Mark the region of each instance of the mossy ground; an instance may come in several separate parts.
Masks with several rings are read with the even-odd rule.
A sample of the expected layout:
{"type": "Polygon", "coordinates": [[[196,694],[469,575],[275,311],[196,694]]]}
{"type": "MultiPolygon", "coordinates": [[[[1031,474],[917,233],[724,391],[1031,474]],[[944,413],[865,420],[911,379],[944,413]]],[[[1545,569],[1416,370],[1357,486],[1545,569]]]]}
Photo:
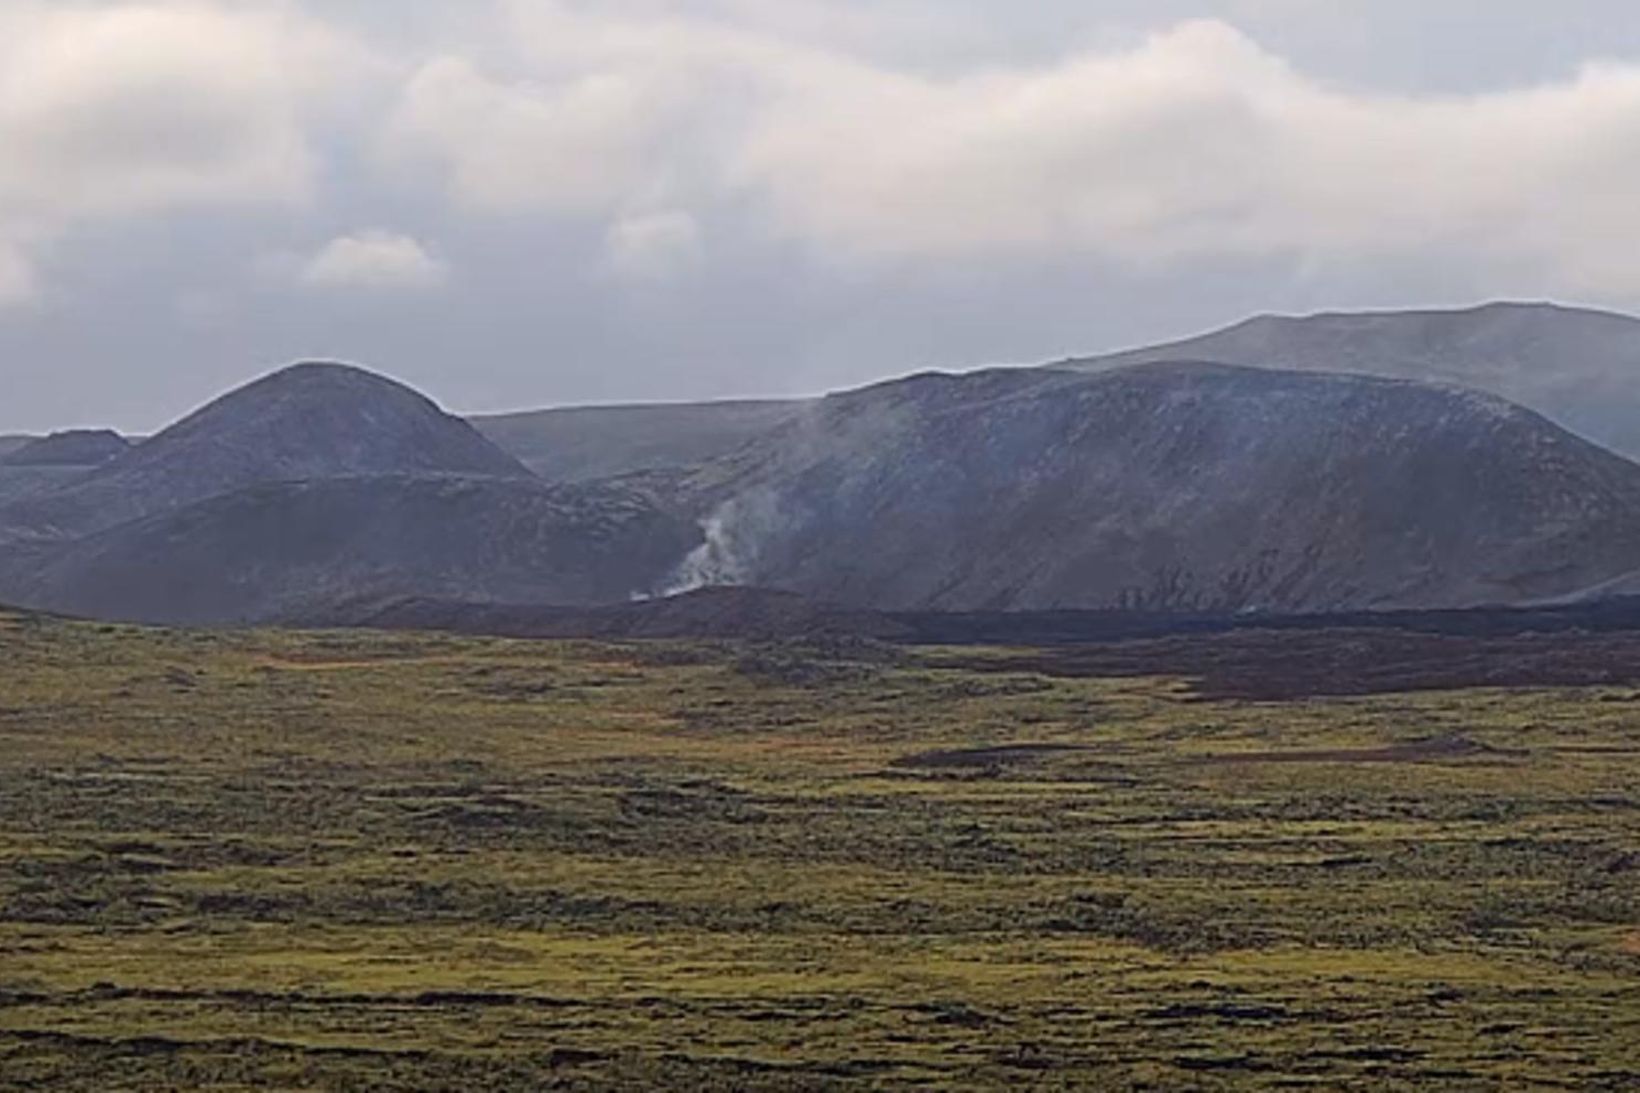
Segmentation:
{"type": "Polygon", "coordinates": [[[940,667],[934,654],[533,643],[372,634],[184,634],[0,616],[0,1086],[11,1088],[827,1088],[858,1085],[1211,1088],[1222,1086],[1640,1088],[1640,704],[1612,689],[1474,690],[1282,703],[1203,702],[1179,679],[1065,679],[940,667]],[[1398,761],[1396,747],[1454,737],[1474,747],[1398,761]],[[1348,752],[1386,754],[1384,762],[1328,759],[1348,752]]]}

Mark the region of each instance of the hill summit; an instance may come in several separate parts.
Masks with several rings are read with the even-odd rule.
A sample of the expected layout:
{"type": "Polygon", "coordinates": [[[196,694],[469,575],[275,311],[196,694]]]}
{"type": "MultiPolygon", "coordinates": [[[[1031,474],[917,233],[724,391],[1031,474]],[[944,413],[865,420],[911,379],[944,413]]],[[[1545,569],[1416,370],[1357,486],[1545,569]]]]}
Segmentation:
{"type": "Polygon", "coordinates": [[[528,479],[530,472],[467,424],[403,384],[357,367],[332,363],[310,362],[287,367],[221,397],[65,488],[0,511],[0,524],[18,525],[49,533],[81,535],[173,509],[254,484],[375,475],[449,475],[528,479]]]}

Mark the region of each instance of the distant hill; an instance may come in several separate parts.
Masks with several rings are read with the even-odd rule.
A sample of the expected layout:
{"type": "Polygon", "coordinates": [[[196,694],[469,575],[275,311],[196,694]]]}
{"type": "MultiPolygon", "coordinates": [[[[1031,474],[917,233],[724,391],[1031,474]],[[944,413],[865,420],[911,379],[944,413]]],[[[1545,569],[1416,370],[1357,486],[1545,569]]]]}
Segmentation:
{"type": "Polygon", "coordinates": [[[293,367],[240,388],[104,465],[0,507],[0,598],[27,606],[95,616],[172,623],[263,622],[333,600],[386,594],[597,602],[644,593],[701,539],[695,526],[663,513],[641,495],[614,487],[550,488],[470,427],[404,386],[356,368],[310,363],[293,367]]]}
{"type": "Polygon", "coordinates": [[[891,609],[990,610],[1115,607],[1171,611],[1310,611],[1521,603],[1571,593],[1632,570],[1640,556],[1640,468],[1504,400],[1459,389],[1403,381],[1177,362],[1094,373],[1044,370],[925,375],[828,397],[791,426],[694,475],[686,488],[709,539],[679,570],[675,585],[738,583],[789,589],[852,605],[891,609]]]}
{"type": "MultiPolygon", "coordinates": [[[[1584,602],[1640,592],[1640,467],[1509,400],[1456,385],[1365,375],[1363,361],[1340,348],[1325,355],[1353,372],[1259,368],[1196,360],[918,375],[804,402],[603,408],[480,420],[538,466],[549,483],[479,430],[406,387],[355,367],[296,365],[226,395],[152,438],[91,467],[4,467],[0,479],[0,602],[94,616],[172,623],[361,622],[552,629],[566,618],[622,630],[808,628],[890,612],[1109,610],[1187,616],[1296,614],[1584,602]],[[724,584],[768,590],[755,596],[686,599],[681,606],[628,607],[636,599],[724,584]]],[[[1364,324],[1406,351],[1381,357],[1383,371],[1426,359],[1493,359],[1513,331],[1607,321],[1512,305],[1473,313],[1378,317],[1364,324]],[[1456,328],[1486,330],[1466,342],[1456,328]]],[[[1355,329],[1338,319],[1252,325],[1237,337],[1275,346],[1280,330],[1355,329]]]]}
{"type": "Polygon", "coordinates": [[[16,438],[22,441],[0,455],[0,506],[63,487],[129,449],[129,441],[110,430],[72,430],[37,438],[16,438]]]}
{"type": "Polygon", "coordinates": [[[39,439],[39,437],[21,434],[0,435],[0,457],[3,457],[39,439]]]}
{"type": "Polygon", "coordinates": [[[766,434],[792,419],[805,404],[801,401],[732,401],[699,403],[577,407],[468,418],[479,431],[546,480],[569,482],[615,477],[640,472],[691,467],[726,455],[753,438],[766,434]]]}
{"type": "Polygon", "coordinates": [[[0,455],[0,467],[70,467],[89,468],[98,466],[129,451],[130,442],[113,430],[67,430],[25,442],[9,452],[0,455]]]}
{"type": "Polygon", "coordinates": [[[1057,366],[1099,371],[1145,363],[1185,359],[1309,371],[1346,372],[1428,381],[1445,381],[1496,394],[1536,410],[1578,434],[1631,457],[1640,457],[1640,319],[1608,312],[1538,303],[1496,303],[1470,309],[1319,314],[1308,317],[1260,316],[1213,333],[1156,346],[1069,361],[1057,366]]]}
{"type": "Polygon", "coordinates": [[[418,392],[366,370],[336,364],[308,363],[281,370],[222,397],[68,486],[0,509],[0,527],[20,527],[44,534],[82,535],[259,483],[374,474],[441,474],[531,478],[523,466],[484,439],[468,423],[445,413],[418,392]]]}

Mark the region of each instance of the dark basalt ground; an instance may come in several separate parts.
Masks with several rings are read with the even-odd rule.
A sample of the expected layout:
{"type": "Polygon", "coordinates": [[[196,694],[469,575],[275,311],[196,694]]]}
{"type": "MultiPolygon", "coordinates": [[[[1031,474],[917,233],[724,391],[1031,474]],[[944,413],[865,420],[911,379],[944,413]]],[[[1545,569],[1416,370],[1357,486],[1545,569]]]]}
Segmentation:
{"type": "Polygon", "coordinates": [[[1282,700],[1318,696],[1341,696],[1474,688],[1640,686],[1640,632],[1574,632],[1481,636],[1421,633],[1401,630],[1320,629],[1312,630],[1257,630],[1176,636],[1157,639],[1056,646],[1000,655],[947,654],[938,659],[942,665],[976,671],[1033,672],[1058,678],[1180,676],[1193,680],[1196,693],[1206,699],[1282,700]]]}
{"type": "Polygon", "coordinates": [[[1272,617],[1179,616],[1129,612],[901,613],[852,611],[769,590],[716,588],[662,600],[589,608],[395,601],[363,608],[357,617],[333,620],[387,630],[432,630],[549,639],[684,639],[798,643],[846,638],[948,649],[932,656],[940,664],[986,673],[1032,672],[1059,678],[1168,676],[1189,678],[1203,697],[1264,700],[1488,687],[1640,686],[1640,601],[1625,599],[1588,605],[1545,608],[1272,617]],[[959,650],[971,646],[1006,646],[1014,652],[967,655],[959,650]]]}

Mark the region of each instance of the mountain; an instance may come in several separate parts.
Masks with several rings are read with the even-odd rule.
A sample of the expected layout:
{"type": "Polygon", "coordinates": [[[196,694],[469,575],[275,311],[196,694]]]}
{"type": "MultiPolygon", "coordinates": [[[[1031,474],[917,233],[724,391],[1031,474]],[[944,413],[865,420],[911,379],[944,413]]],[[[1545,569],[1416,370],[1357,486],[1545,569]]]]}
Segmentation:
{"type": "Polygon", "coordinates": [[[708,539],[677,571],[672,587],[735,583],[787,589],[851,605],[887,609],[998,610],[1117,607],[1174,611],[1306,611],[1519,603],[1570,594],[1636,569],[1640,556],[1640,468],[1502,399],[1450,387],[1383,379],[1178,362],[1106,371],[1001,370],[961,375],[929,374],[825,398],[786,428],[690,476],[681,502],[699,514],[708,539]]]}
{"type": "Polygon", "coordinates": [[[112,430],[67,430],[25,442],[13,450],[0,455],[0,467],[95,467],[127,452],[131,443],[112,430]]]}
{"type": "Polygon", "coordinates": [[[616,479],[548,484],[474,428],[400,384],[349,366],[297,365],[227,395],[149,440],[0,505],[0,602],[101,617],[190,624],[387,622],[519,627],[565,626],[557,612],[716,585],[752,586],[770,593],[573,617],[575,626],[646,627],[820,627],[829,613],[1117,609],[1199,615],[1450,608],[1577,601],[1640,591],[1640,467],[1507,400],[1460,387],[1370,376],[1174,361],[1135,366],[930,373],[804,402],[563,412],[533,451],[569,478],[616,469],[616,479]],[[834,607],[798,608],[791,592],[834,607]]]}
{"type": "MultiPolygon", "coordinates": [[[[1586,438],[1627,455],[1640,457],[1640,319],[1603,311],[1541,303],[1496,302],[1468,309],[1325,313],[1304,317],[1265,315],[1207,334],[1152,346],[1053,363],[1052,370],[1104,371],[1144,363],[1195,360],[1290,370],[1351,373],[1455,384],[1492,393],[1533,409],[1586,438]]],[[[793,420],[813,399],[571,408],[469,418],[480,431],[542,476],[563,482],[692,467],[725,455],[793,420]]]]}
{"type": "Polygon", "coordinates": [[[800,401],[731,401],[702,403],[580,407],[468,418],[483,435],[548,480],[569,482],[691,467],[728,454],[753,438],[767,434],[793,418],[805,404],[800,401]]]}
{"type": "Polygon", "coordinates": [[[89,471],[128,449],[129,442],[110,430],[73,430],[38,438],[26,438],[0,456],[0,506],[61,487],[74,481],[89,471]]]}
{"type": "Polygon", "coordinates": [[[84,535],[260,483],[385,474],[431,474],[530,479],[530,472],[467,425],[410,388],[362,369],[336,364],[310,363],[284,369],[230,393],[64,487],[0,507],[0,530],[58,537],[84,535]]]}
{"type": "Polygon", "coordinates": [[[576,604],[620,600],[649,592],[702,538],[695,525],[661,511],[644,496],[616,486],[550,487],[459,419],[404,386],[354,367],[309,364],[292,367],[240,388],[114,459],[0,507],[0,600],[64,613],[172,624],[233,624],[302,620],[359,597],[415,596],[576,604]]]}
{"type": "MultiPolygon", "coordinates": [[[[10,466],[0,461],[0,508],[21,500],[48,492],[71,483],[84,475],[87,469],[83,467],[52,465],[28,466],[10,466]]],[[[4,543],[7,537],[4,526],[0,526],[0,543],[4,543]]]]}
{"type": "Polygon", "coordinates": [[[39,437],[21,434],[6,434],[0,436],[0,459],[41,438],[39,437]]]}
{"type": "Polygon", "coordinates": [[[28,606],[93,617],[187,625],[331,621],[339,603],[411,596],[482,602],[513,601],[582,604],[618,602],[646,592],[701,539],[693,526],[662,514],[640,496],[608,487],[554,487],[522,478],[376,476],[262,484],[13,559],[10,581],[24,590],[5,597],[28,606]]]}
{"type": "Polygon", "coordinates": [[[1607,312],[1546,304],[1494,303],[1472,309],[1322,314],[1306,317],[1259,316],[1217,332],[1167,344],[1066,362],[1053,367],[1097,371],[1168,360],[1203,360],[1295,370],[1345,372],[1454,383],[1496,394],[1538,411],[1584,437],[1631,457],[1640,457],[1640,319],[1607,312]]]}

